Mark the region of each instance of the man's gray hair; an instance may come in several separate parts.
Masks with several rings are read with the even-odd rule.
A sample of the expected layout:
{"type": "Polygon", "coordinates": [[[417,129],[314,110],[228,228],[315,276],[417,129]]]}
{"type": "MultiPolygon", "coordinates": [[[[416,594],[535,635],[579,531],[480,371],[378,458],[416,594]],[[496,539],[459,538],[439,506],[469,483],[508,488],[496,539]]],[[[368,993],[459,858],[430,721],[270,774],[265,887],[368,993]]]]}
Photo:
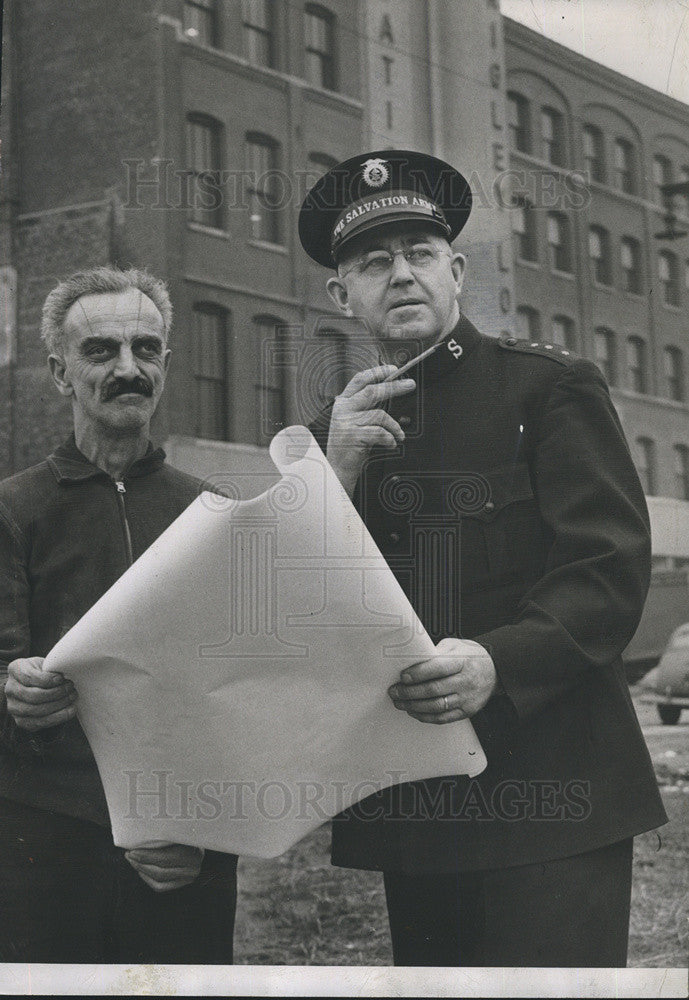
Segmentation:
{"type": "Polygon", "coordinates": [[[46,343],[49,354],[62,355],[64,343],[64,319],[71,306],[80,298],[87,295],[125,292],[136,288],[147,296],[158,309],[163,319],[166,338],[169,334],[172,321],[172,307],[166,283],[142,269],[132,269],[123,270],[110,266],[102,266],[73,274],[57,285],[46,298],[42,312],[41,337],[46,343]]]}

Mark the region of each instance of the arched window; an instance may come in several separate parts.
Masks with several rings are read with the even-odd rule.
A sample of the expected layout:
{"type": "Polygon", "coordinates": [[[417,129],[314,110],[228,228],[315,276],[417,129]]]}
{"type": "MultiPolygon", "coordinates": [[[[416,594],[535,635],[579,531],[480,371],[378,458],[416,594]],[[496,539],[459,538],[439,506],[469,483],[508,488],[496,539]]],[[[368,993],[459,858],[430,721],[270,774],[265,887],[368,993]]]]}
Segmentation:
{"type": "Polygon", "coordinates": [[[619,137],[615,140],[614,153],[614,186],[620,191],[630,194],[637,194],[636,161],[633,144],[627,139],[619,137]]]}
{"type": "Polygon", "coordinates": [[[572,269],[572,256],[570,224],[566,214],[558,212],[549,212],[547,218],[547,231],[551,257],[551,267],[555,270],[571,273],[572,269]]]}
{"type": "Polygon", "coordinates": [[[576,350],[576,339],[574,321],[569,317],[565,315],[555,315],[552,319],[552,343],[563,347],[570,351],[576,350]]]}
{"type": "Polygon", "coordinates": [[[628,368],[629,388],[640,393],[647,393],[647,376],[646,345],[643,339],[637,336],[630,336],[627,340],[627,354],[628,368]]]}
{"type": "Polygon", "coordinates": [[[280,148],[278,143],[270,137],[259,133],[248,133],[246,137],[245,157],[248,201],[251,232],[254,239],[275,244],[282,243],[282,231],[280,211],[281,178],[279,174],[280,164],[280,148]]]}
{"type": "Polygon", "coordinates": [[[689,500],[689,448],[685,444],[674,445],[673,451],[675,464],[676,492],[679,499],[684,500],[689,500]]]}
{"type": "Polygon", "coordinates": [[[319,178],[329,170],[336,166],[339,161],[334,157],[328,154],[317,152],[313,152],[309,154],[307,164],[306,189],[310,188],[319,178]]]}
{"type": "Polygon", "coordinates": [[[628,292],[642,294],[641,255],[639,241],[632,237],[623,237],[620,246],[620,259],[623,276],[623,289],[628,292]]]}
{"type": "Polygon", "coordinates": [[[307,3],[304,10],[305,51],[304,63],[306,79],[314,86],[331,90],[336,90],[335,33],[335,17],[330,11],[320,5],[307,3]]]}
{"type": "Polygon", "coordinates": [[[617,382],[616,338],[613,331],[604,327],[600,327],[595,329],[595,359],[598,366],[601,370],[610,386],[615,386],[617,382]]]}
{"type": "Polygon", "coordinates": [[[612,264],[610,252],[610,243],[608,230],[600,226],[594,225],[589,228],[589,253],[594,281],[600,285],[608,286],[612,284],[612,264]]]}
{"type": "Polygon", "coordinates": [[[536,218],[533,206],[525,200],[512,207],[511,212],[513,230],[518,259],[529,261],[537,261],[538,257],[536,226],[536,218]]]}
{"type": "Polygon", "coordinates": [[[227,338],[228,315],[226,310],[212,303],[198,302],[193,305],[192,320],[195,394],[194,399],[194,432],[196,437],[217,440],[229,440],[228,409],[228,377],[227,338]]]}
{"type": "Polygon", "coordinates": [[[603,134],[597,126],[586,124],[583,129],[583,142],[584,164],[591,180],[604,184],[606,178],[603,134]]]}
{"type": "Polygon", "coordinates": [[[531,306],[523,305],[517,308],[516,313],[516,326],[518,335],[522,338],[534,341],[539,341],[541,337],[541,325],[539,312],[531,306]]]}
{"type": "Polygon", "coordinates": [[[183,16],[184,35],[196,43],[210,47],[216,47],[218,44],[216,0],[185,0],[183,16]]]}
{"type": "Polygon", "coordinates": [[[668,157],[661,154],[654,156],[653,165],[653,178],[656,190],[656,201],[665,208],[669,208],[671,204],[671,199],[662,189],[664,185],[672,183],[672,166],[668,157]]]}
{"type": "Polygon", "coordinates": [[[187,116],[186,130],[187,142],[187,162],[191,180],[189,191],[189,220],[200,225],[216,228],[223,228],[222,123],[206,115],[192,113],[187,116]]]}
{"type": "Polygon", "coordinates": [[[242,0],[244,53],[247,59],[255,65],[271,68],[275,68],[275,19],[274,0],[242,0]]]}
{"type": "Polygon", "coordinates": [[[259,315],[254,317],[252,334],[259,359],[259,376],[256,385],[256,410],[255,443],[262,446],[267,446],[275,434],[286,425],[286,367],[289,361],[286,351],[286,325],[280,318],[270,315],[259,315]]]}
{"type": "Polygon", "coordinates": [[[679,271],[678,263],[676,255],[669,251],[664,250],[659,253],[658,258],[658,275],[663,291],[663,300],[666,305],[676,306],[680,306],[680,294],[679,271]]]}
{"type": "Polygon", "coordinates": [[[647,496],[651,496],[655,495],[656,489],[656,468],[655,445],[652,439],[645,437],[638,437],[636,440],[637,462],[637,469],[644,492],[647,496]]]}
{"type": "Polygon", "coordinates": [[[543,106],[541,110],[541,157],[549,163],[558,166],[565,166],[565,141],[564,118],[561,112],[551,107],[543,106]]]}
{"type": "Polygon", "coordinates": [[[515,91],[508,91],[507,99],[508,125],[512,148],[517,151],[531,154],[532,148],[532,141],[530,111],[530,104],[527,98],[515,91]]]}
{"type": "Polygon", "coordinates": [[[678,348],[674,346],[665,347],[664,356],[667,394],[670,399],[681,402],[685,399],[684,376],[684,367],[683,352],[678,348]]]}

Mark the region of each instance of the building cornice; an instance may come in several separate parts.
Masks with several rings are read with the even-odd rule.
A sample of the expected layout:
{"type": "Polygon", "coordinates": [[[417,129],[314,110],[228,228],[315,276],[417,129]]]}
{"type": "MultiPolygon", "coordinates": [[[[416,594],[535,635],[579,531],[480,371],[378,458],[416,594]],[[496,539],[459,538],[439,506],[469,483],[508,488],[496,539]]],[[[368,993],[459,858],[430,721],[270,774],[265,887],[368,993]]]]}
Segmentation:
{"type": "Polygon", "coordinates": [[[504,36],[506,47],[511,45],[549,62],[554,66],[573,73],[578,77],[587,76],[600,85],[633,102],[641,103],[654,112],[673,119],[686,131],[689,106],[682,102],[584,56],[503,15],[504,36]]]}

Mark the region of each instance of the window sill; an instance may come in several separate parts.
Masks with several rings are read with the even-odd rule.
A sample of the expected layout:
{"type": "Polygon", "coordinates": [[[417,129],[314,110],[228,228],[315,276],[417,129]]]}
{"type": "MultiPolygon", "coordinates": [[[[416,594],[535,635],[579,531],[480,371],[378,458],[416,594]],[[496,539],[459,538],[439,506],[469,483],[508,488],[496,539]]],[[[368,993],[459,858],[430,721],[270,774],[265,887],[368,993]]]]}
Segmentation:
{"type": "Polygon", "coordinates": [[[534,270],[541,270],[540,262],[529,260],[518,256],[514,259],[516,263],[534,270]]]}
{"type": "Polygon", "coordinates": [[[661,303],[663,307],[672,313],[679,314],[682,312],[681,305],[667,302],[663,300],[661,303]]]}
{"type": "Polygon", "coordinates": [[[261,249],[281,254],[286,256],[289,253],[288,248],[281,244],[274,243],[270,241],[266,241],[254,239],[250,239],[246,242],[251,246],[261,249]]]}
{"type": "Polygon", "coordinates": [[[597,290],[605,292],[609,294],[613,293],[615,290],[613,283],[606,284],[599,282],[594,279],[592,282],[592,287],[597,290]]]}
{"type": "Polygon", "coordinates": [[[229,241],[231,237],[230,233],[223,229],[205,225],[201,223],[193,222],[188,222],[187,227],[189,230],[202,233],[229,241]]]}
{"type": "Polygon", "coordinates": [[[570,271],[564,271],[554,267],[551,267],[551,274],[557,277],[565,279],[570,281],[574,281],[575,277],[574,273],[570,271]]]}

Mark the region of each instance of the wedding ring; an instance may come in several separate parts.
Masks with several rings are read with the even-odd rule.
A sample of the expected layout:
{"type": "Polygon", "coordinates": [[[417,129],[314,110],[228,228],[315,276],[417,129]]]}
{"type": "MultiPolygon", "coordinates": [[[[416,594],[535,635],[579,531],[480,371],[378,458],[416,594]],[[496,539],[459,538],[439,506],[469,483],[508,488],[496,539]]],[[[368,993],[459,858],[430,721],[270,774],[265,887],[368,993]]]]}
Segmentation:
{"type": "Polygon", "coordinates": [[[444,707],[444,711],[448,711],[448,696],[444,694],[443,699],[444,707]]]}

